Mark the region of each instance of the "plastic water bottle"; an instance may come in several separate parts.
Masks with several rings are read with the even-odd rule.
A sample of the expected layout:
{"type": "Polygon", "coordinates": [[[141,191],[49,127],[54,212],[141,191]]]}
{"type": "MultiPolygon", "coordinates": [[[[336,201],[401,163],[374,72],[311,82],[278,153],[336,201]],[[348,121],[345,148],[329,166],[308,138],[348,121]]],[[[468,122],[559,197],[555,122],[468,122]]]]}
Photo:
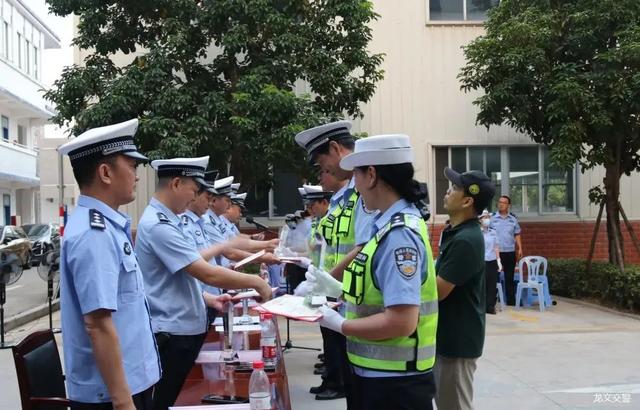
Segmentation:
{"type": "Polygon", "coordinates": [[[261,338],[260,342],[263,361],[265,365],[275,365],[277,355],[276,340],[276,332],[274,324],[272,320],[272,315],[269,313],[264,313],[262,322],[261,323],[261,338]]]}
{"type": "Polygon", "coordinates": [[[271,390],[269,380],[264,370],[264,363],[261,361],[253,362],[253,371],[250,378],[249,387],[250,410],[271,410],[272,407],[271,402],[271,390]]]}

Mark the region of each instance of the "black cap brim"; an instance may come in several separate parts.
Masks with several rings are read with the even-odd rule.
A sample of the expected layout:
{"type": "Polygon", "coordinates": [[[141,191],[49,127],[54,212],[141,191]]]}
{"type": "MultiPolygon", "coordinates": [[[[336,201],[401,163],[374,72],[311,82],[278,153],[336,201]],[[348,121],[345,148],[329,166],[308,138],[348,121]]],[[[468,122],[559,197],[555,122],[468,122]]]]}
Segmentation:
{"type": "Polygon", "coordinates": [[[122,154],[129,157],[134,159],[139,163],[147,163],[150,161],[147,157],[136,151],[131,151],[127,152],[123,152],[122,154]]]}
{"type": "Polygon", "coordinates": [[[213,186],[208,184],[203,178],[199,177],[193,177],[194,180],[199,184],[201,189],[207,189],[213,188],[213,186]]]}
{"type": "Polygon", "coordinates": [[[453,184],[459,187],[463,188],[465,187],[462,178],[461,174],[448,167],[447,166],[444,170],[444,176],[453,184]]]}

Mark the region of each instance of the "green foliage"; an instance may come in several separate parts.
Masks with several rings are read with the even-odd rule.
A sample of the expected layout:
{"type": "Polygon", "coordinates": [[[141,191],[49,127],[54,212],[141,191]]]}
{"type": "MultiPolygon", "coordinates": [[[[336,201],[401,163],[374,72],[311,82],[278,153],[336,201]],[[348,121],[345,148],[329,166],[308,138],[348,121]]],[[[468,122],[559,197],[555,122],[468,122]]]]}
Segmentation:
{"type": "Polygon", "coordinates": [[[584,171],[598,165],[617,166],[618,177],[640,169],[640,39],[640,2],[632,0],[503,0],[490,13],[486,26],[486,33],[465,47],[467,63],[459,75],[464,91],[481,90],[485,93],[474,102],[480,110],[476,121],[485,126],[506,124],[530,136],[533,140],[550,146],[552,163],[567,168],[578,162],[584,171]],[[615,154],[618,143],[623,148],[619,156],[615,154]]]}
{"type": "Polygon", "coordinates": [[[593,262],[591,272],[586,274],[586,260],[576,259],[549,259],[548,275],[551,293],[572,298],[596,300],[603,304],[633,311],[640,312],[640,266],[634,265],[626,266],[625,272],[620,272],[619,268],[615,265],[603,262],[593,262]]]}
{"type": "Polygon", "coordinates": [[[370,23],[377,18],[370,1],[358,0],[155,0],[47,0],[51,12],[63,16],[73,13],[79,17],[78,34],[74,41],[79,47],[90,51],[82,66],[67,67],[46,96],[57,105],[58,114],[52,119],[58,125],[71,125],[71,132],[76,134],[89,128],[137,117],[141,119],[137,140],[139,147],[152,158],[179,156],[212,155],[212,166],[225,171],[230,163],[232,173],[249,189],[256,184],[270,184],[274,166],[302,172],[308,169],[301,151],[294,145],[293,136],[303,129],[345,115],[356,117],[361,115],[360,104],[370,99],[381,76],[382,55],[367,53],[367,46],[371,38],[370,23]],[[305,82],[309,86],[306,94],[293,92],[305,82]],[[115,54],[125,65],[115,66],[111,59],[115,54]]]}

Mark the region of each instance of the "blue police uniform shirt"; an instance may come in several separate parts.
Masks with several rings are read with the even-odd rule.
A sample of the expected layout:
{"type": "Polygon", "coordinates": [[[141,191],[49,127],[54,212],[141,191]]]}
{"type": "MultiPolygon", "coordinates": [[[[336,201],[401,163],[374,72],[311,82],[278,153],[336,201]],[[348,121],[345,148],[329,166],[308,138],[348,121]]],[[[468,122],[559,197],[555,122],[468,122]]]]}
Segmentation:
{"type": "Polygon", "coordinates": [[[486,229],[483,229],[483,233],[485,245],[485,261],[493,261],[497,260],[495,250],[498,246],[497,242],[498,240],[497,235],[495,230],[490,227],[486,229]]]}
{"type": "MultiPolygon", "coordinates": [[[[379,211],[373,211],[366,209],[362,196],[359,196],[354,209],[355,227],[355,241],[356,245],[361,245],[366,243],[372,238],[371,231],[375,218],[379,211]]],[[[350,197],[355,190],[355,179],[352,178],[346,188],[342,200],[343,205],[347,203],[350,197]]]]}
{"type": "Polygon", "coordinates": [[[209,240],[207,237],[204,227],[205,224],[203,219],[198,216],[191,210],[188,210],[180,216],[182,223],[184,232],[195,248],[199,250],[209,247],[209,240]]]}
{"type": "Polygon", "coordinates": [[[239,235],[240,233],[238,229],[237,230],[237,226],[227,219],[226,216],[222,215],[218,218],[225,224],[227,231],[227,238],[230,239],[239,235]]]}
{"type": "Polygon", "coordinates": [[[501,252],[511,252],[515,251],[515,244],[516,246],[515,236],[521,233],[521,229],[516,216],[510,213],[505,216],[500,215],[499,212],[494,212],[491,216],[491,223],[490,227],[496,231],[498,239],[498,244],[501,252]]]}
{"type": "Polygon", "coordinates": [[[334,193],[330,199],[329,204],[328,212],[329,214],[334,211],[337,206],[340,205],[341,201],[344,196],[344,194],[347,189],[349,184],[345,184],[344,186],[340,188],[337,192],[334,193]]]}
{"type": "Polygon", "coordinates": [[[92,197],[80,195],[77,208],[70,215],[65,231],[61,254],[61,313],[63,346],[67,393],[70,400],[87,403],[111,402],[110,396],[96,363],[91,341],[85,328],[83,316],[100,309],[110,310],[119,341],[125,377],[133,395],[146,390],[159,380],[161,373],[158,353],[151,325],[141,270],[131,244],[129,217],[114,210],[104,203],[92,197]]]}
{"type": "MultiPolygon", "coordinates": [[[[420,306],[421,302],[420,292],[422,283],[427,274],[427,258],[426,249],[420,236],[408,227],[391,229],[379,244],[372,261],[372,271],[374,279],[383,296],[384,305],[386,308],[397,305],[411,305],[420,306]],[[408,252],[415,254],[416,258],[414,274],[408,276],[400,270],[400,266],[396,261],[396,254],[404,254],[408,252]]],[[[414,215],[421,218],[419,210],[404,199],[400,199],[382,214],[378,213],[373,220],[369,235],[372,239],[378,231],[386,226],[395,214],[400,213],[414,215]]],[[[355,373],[363,377],[389,377],[408,376],[423,373],[419,372],[384,372],[365,369],[353,365],[355,373]]]]}
{"type": "Polygon", "coordinates": [[[205,333],[207,324],[206,313],[200,282],[184,270],[185,267],[200,259],[201,255],[194,247],[185,233],[180,218],[155,198],[152,197],[139,222],[136,243],[136,248],[143,274],[147,294],[154,333],[163,332],[179,335],[195,335],[205,333]]]}
{"type": "Polygon", "coordinates": [[[210,242],[213,244],[224,242],[226,239],[226,226],[223,226],[219,216],[209,209],[203,216],[205,231],[208,237],[210,242]]]}
{"type": "MultiPolygon", "coordinates": [[[[188,210],[180,216],[182,223],[184,232],[194,247],[199,250],[205,249],[211,245],[211,243],[205,230],[205,222],[203,218],[198,216],[192,210],[188,210]]],[[[214,295],[220,295],[221,293],[220,289],[218,288],[201,282],[202,290],[214,295]]],[[[207,261],[213,266],[219,265],[218,264],[215,257],[207,261]]]]}

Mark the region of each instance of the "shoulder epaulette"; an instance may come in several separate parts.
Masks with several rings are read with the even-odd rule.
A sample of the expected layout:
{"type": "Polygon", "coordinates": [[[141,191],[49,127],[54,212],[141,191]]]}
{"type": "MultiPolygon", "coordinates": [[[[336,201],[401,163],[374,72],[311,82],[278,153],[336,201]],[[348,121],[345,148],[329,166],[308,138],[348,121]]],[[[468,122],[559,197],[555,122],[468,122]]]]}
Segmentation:
{"type": "Polygon", "coordinates": [[[406,226],[414,231],[419,234],[420,228],[419,224],[422,219],[415,215],[411,214],[395,213],[391,218],[389,223],[387,224],[376,233],[376,239],[378,242],[390,231],[395,228],[399,227],[406,226]]]}
{"type": "Polygon", "coordinates": [[[211,224],[215,226],[217,223],[215,219],[214,219],[212,215],[209,215],[209,219],[211,224]]]}
{"type": "Polygon", "coordinates": [[[514,214],[510,212],[509,215],[515,217],[513,218],[518,219],[518,217],[514,214]]]}
{"type": "Polygon", "coordinates": [[[91,228],[103,230],[106,229],[106,225],[105,220],[103,214],[99,211],[95,209],[90,209],[89,216],[89,220],[91,228]]]}
{"type": "Polygon", "coordinates": [[[183,215],[182,218],[182,224],[184,225],[188,225],[188,217],[187,215],[183,215]]]}
{"type": "Polygon", "coordinates": [[[168,217],[163,213],[162,212],[158,212],[157,215],[159,222],[164,223],[170,223],[170,221],[168,217]]]}

